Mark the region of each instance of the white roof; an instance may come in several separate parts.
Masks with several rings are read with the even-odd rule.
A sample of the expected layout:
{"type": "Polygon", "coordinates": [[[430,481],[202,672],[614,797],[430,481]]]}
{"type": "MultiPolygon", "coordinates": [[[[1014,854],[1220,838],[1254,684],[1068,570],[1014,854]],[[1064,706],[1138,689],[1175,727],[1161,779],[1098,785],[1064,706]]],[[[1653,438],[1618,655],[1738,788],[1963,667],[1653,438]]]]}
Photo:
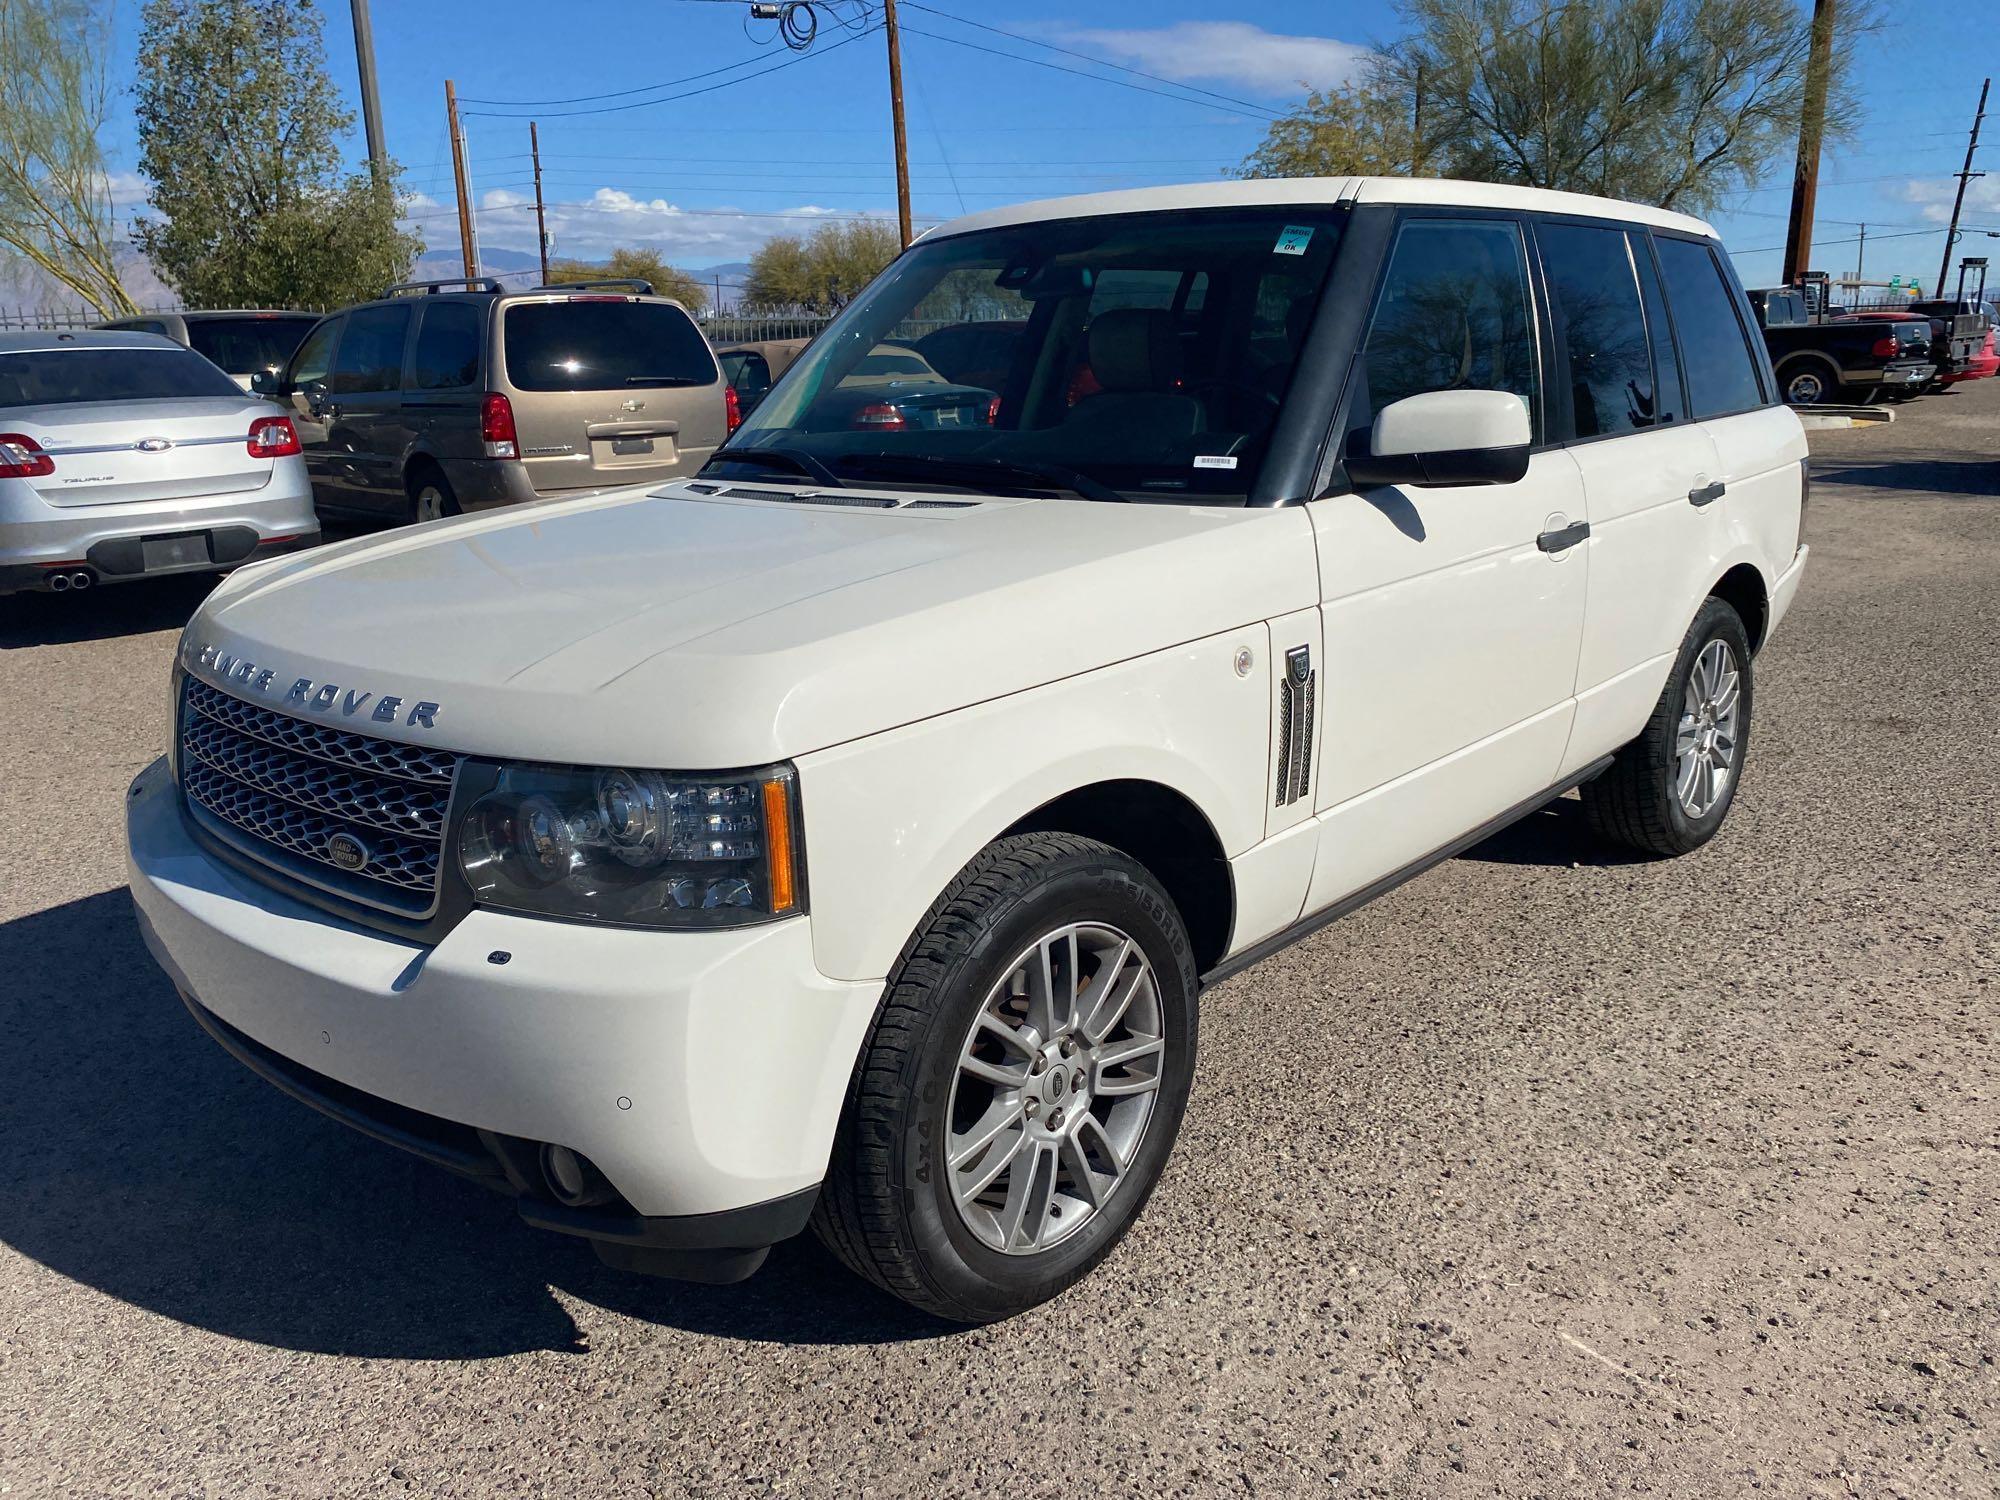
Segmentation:
{"type": "Polygon", "coordinates": [[[1314,205],[1341,203],[1425,204],[1529,210],[1614,219],[1716,237],[1713,228],[1703,220],[1659,208],[1587,195],[1470,181],[1384,177],[1327,177],[1212,181],[1046,199],[969,214],[947,222],[930,231],[927,238],[1050,219],[1195,208],[1314,205]]]}

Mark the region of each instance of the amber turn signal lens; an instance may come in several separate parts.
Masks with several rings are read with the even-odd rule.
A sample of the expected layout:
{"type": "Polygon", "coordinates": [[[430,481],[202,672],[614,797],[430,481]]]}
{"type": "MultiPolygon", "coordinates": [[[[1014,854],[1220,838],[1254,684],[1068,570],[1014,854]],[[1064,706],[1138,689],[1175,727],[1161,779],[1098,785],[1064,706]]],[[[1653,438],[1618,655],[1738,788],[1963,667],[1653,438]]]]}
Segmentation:
{"type": "Polygon", "coordinates": [[[783,778],[769,778],[762,783],[763,818],[769,878],[769,910],[775,915],[794,910],[797,904],[792,818],[790,804],[790,782],[783,778]]]}

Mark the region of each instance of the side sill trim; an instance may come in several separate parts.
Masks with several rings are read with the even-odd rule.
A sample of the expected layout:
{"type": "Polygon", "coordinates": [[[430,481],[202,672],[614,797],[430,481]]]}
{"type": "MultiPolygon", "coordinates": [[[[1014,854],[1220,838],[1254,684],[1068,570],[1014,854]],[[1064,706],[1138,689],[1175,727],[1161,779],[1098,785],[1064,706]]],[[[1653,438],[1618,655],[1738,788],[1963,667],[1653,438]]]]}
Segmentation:
{"type": "Polygon", "coordinates": [[[1329,906],[1312,913],[1220,963],[1199,977],[1203,990],[1232,977],[1482,841],[1532,813],[1611,766],[1613,757],[1607,754],[1553,786],[1522,801],[1464,835],[1348,895],[1329,906]]]}

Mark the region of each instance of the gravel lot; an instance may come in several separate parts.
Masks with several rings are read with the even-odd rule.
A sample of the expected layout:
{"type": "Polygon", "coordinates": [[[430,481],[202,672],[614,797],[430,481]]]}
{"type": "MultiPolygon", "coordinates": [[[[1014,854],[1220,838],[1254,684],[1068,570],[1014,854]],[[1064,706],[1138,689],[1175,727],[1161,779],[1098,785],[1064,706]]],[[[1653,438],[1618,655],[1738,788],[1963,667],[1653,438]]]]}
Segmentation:
{"type": "Polygon", "coordinates": [[[1208,995],[1196,1102],[1168,1179],[1128,1244],[1086,1284],[1039,1314],[973,1333],[932,1325],[849,1280],[807,1241],[783,1247],[753,1283],[715,1290],[627,1278],[600,1268],[586,1247],[519,1228],[507,1204],[343,1131],[252,1079],[200,1034],[141,950],[122,885],[120,794],[164,740],[170,648],[201,589],[151,586],[0,602],[0,1243],[0,1492],[12,1495],[1176,1494],[1993,1496],[2000,1493],[2000,942],[2000,381],[1904,409],[1891,427],[1817,435],[1809,579],[1760,670],[1750,769],[1725,835],[1697,856],[1664,865],[1606,859],[1566,801],[1208,995]]]}

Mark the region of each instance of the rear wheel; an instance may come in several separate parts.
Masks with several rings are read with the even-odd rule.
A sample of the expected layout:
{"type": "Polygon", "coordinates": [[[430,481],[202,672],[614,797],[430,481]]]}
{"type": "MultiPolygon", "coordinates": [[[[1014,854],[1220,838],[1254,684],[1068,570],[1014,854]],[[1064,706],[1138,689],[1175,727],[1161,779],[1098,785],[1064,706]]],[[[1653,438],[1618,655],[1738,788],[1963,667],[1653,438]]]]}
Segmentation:
{"type": "Polygon", "coordinates": [[[1196,978],[1188,940],[1174,904],[1141,865],[1108,846],[1066,834],[1031,834],[1000,840],[974,860],[935,905],[898,966],[860,1062],[814,1222],[820,1238],[855,1271],[918,1308],[962,1322],[995,1321],[1046,1301],[1087,1274],[1122,1238],[1155,1186],[1177,1135],[1192,1080],[1196,1029],[1196,978]]]}
{"type": "Polygon", "coordinates": [[[1609,839],[1648,854],[1664,857],[1690,852],[1715,836],[1732,803],[1748,746],[1753,694],[1748,637],[1740,617],[1729,604],[1711,595],[1699,611],[1644,732],[1618,752],[1610,769],[1580,789],[1593,829],[1609,839]]]}
{"type": "Polygon", "coordinates": [[[441,472],[434,468],[420,468],[412,471],[408,481],[409,507],[408,520],[412,523],[420,523],[462,513],[452,488],[441,472]]]}
{"type": "Polygon", "coordinates": [[[1837,373],[1829,364],[1817,359],[1802,359],[1786,364],[1778,374],[1786,403],[1797,406],[1823,404],[1836,400],[1841,393],[1837,373]]]}

